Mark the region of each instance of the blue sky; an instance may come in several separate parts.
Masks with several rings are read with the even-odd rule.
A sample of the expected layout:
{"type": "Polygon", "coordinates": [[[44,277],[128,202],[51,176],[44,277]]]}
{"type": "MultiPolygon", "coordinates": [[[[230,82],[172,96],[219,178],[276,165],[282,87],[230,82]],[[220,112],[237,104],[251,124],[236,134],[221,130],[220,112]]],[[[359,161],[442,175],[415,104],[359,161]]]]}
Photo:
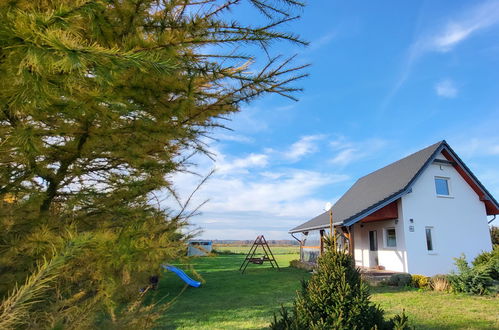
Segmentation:
{"type": "MultiPolygon", "coordinates": [[[[298,53],[297,63],[310,63],[309,77],[298,83],[304,90],[298,103],[276,96],[267,96],[245,107],[227,124],[233,131],[217,131],[213,134],[219,141],[209,142],[216,159],[215,163],[206,157],[198,157],[195,171],[204,175],[214,168],[216,172],[194,197],[192,205],[210,199],[201,209],[202,213],[190,221],[204,230],[200,237],[212,239],[253,239],[260,233],[272,239],[290,238],[287,230],[319,214],[327,201],[335,202],[359,177],[444,138],[449,143],[497,199],[499,192],[499,1],[311,1],[303,11],[301,20],[287,26],[312,43],[306,48],[285,44],[277,44],[273,51],[287,54],[298,53]]],[[[181,174],[172,178],[184,199],[200,179],[194,175],[181,174]]]]}

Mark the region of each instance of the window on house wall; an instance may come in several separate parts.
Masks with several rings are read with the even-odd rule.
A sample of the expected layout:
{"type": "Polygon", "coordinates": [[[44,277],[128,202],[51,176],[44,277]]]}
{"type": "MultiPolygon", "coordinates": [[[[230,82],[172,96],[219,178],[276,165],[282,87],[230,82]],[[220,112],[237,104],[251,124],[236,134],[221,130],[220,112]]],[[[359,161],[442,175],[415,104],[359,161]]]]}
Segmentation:
{"type": "Polygon", "coordinates": [[[433,252],[434,250],[433,240],[432,236],[433,228],[431,227],[426,227],[425,229],[426,237],[426,241],[427,249],[429,252],[433,252]]]}
{"type": "Polygon", "coordinates": [[[448,196],[450,195],[449,182],[449,178],[437,177],[435,177],[435,186],[437,195],[444,196],[448,196]]]}
{"type": "Polygon", "coordinates": [[[396,239],[396,233],[395,228],[389,228],[385,230],[386,242],[386,247],[395,247],[397,246],[396,239]]]}

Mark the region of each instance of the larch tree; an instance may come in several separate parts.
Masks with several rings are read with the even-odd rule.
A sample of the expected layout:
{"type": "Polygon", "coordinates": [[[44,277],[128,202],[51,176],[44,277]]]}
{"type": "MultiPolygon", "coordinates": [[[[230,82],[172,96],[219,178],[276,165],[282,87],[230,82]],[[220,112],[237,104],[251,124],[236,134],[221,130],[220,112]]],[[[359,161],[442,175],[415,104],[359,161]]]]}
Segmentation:
{"type": "Polygon", "coordinates": [[[241,104],[270,93],[291,97],[298,90],[293,83],[304,76],[303,67],[292,65],[292,58],[272,57],[269,50],[271,43],[280,40],[304,44],[297,36],[281,31],[289,21],[296,20],[303,4],[293,0],[5,0],[0,5],[0,296],[3,300],[0,309],[5,328],[27,327],[90,328],[99,323],[118,328],[152,326],[154,318],[150,308],[136,300],[139,290],[163,263],[183,255],[186,236],[181,229],[189,222],[189,206],[176,211],[159,207],[154,201],[154,193],[164,189],[175,195],[168,177],[185,169],[191,154],[206,151],[202,138],[221,126],[226,115],[239,111],[241,104]],[[252,14],[252,24],[239,23],[232,11],[243,9],[252,14]]]}

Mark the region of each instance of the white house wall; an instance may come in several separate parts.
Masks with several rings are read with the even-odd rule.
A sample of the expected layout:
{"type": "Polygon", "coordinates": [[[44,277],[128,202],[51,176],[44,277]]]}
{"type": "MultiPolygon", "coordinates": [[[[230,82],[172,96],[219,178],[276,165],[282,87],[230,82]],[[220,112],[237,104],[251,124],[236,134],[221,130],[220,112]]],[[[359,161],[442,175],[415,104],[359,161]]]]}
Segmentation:
{"type": "MultiPolygon", "coordinates": [[[[431,164],[416,181],[412,188],[412,192],[402,197],[402,213],[405,221],[401,221],[405,233],[408,265],[408,272],[415,274],[431,275],[448,273],[455,269],[453,258],[458,257],[464,253],[469,261],[483,251],[491,251],[491,242],[484,203],[480,201],[478,196],[454,168],[450,165],[443,165],[431,164]],[[434,177],[445,177],[450,179],[450,197],[440,197],[436,195],[434,177]],[[427,252],[425,227],[432,227],[434,252],[427,252]],[[409,229],[413,225],[413,232],[409,229]]],[[[443,155],[437,158],[443,159],[443,155]]]]}
{"type": "Polygon", "coordinates": [[[372,267],[376,265],[371,263],[369,240],[369,231],[377,230],[378,248],[378,264],[388,270],[403,272],[407,272],[407,256],[405,244],[404,228],[401,205],[399,201],[398,205],[399,211],[399,217],[398,221],[392,220],[379,221],[363,223],[358,223],[354,225],[354,255],[357,266],[372,267]],[[395,228],[396,234],[397,248],[386,247],[385,228],[395,228]]]}

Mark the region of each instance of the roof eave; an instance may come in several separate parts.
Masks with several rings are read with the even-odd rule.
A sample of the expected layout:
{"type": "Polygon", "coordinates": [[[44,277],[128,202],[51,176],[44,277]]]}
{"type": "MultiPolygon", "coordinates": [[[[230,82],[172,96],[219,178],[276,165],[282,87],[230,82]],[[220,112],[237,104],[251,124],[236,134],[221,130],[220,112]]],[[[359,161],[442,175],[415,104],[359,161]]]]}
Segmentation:
{"type": "Polygon", "coordinates": [[[473,181],[482,191],[490,202],[492,202],[497,209],[499,209],[499,203],[480,181],[460,158],[448,144],[444,141],[445,147],[445,148],[453,157],[455,161],[469,176],[473,181]]]}
{"type": "MultiPolygon", "coordinates": [[[[323,229],[327,229],[329,226],[329,224],[323,224],[325,225],[321,225],[303,228],[295,228],[287,232],[290,234],[291,234],[308,231],[312,230],[323,229]]],[[[334,225],[332,226],[338,226],[343,224],[343,222],[337,222],[332,224],[334,225]]]]}

